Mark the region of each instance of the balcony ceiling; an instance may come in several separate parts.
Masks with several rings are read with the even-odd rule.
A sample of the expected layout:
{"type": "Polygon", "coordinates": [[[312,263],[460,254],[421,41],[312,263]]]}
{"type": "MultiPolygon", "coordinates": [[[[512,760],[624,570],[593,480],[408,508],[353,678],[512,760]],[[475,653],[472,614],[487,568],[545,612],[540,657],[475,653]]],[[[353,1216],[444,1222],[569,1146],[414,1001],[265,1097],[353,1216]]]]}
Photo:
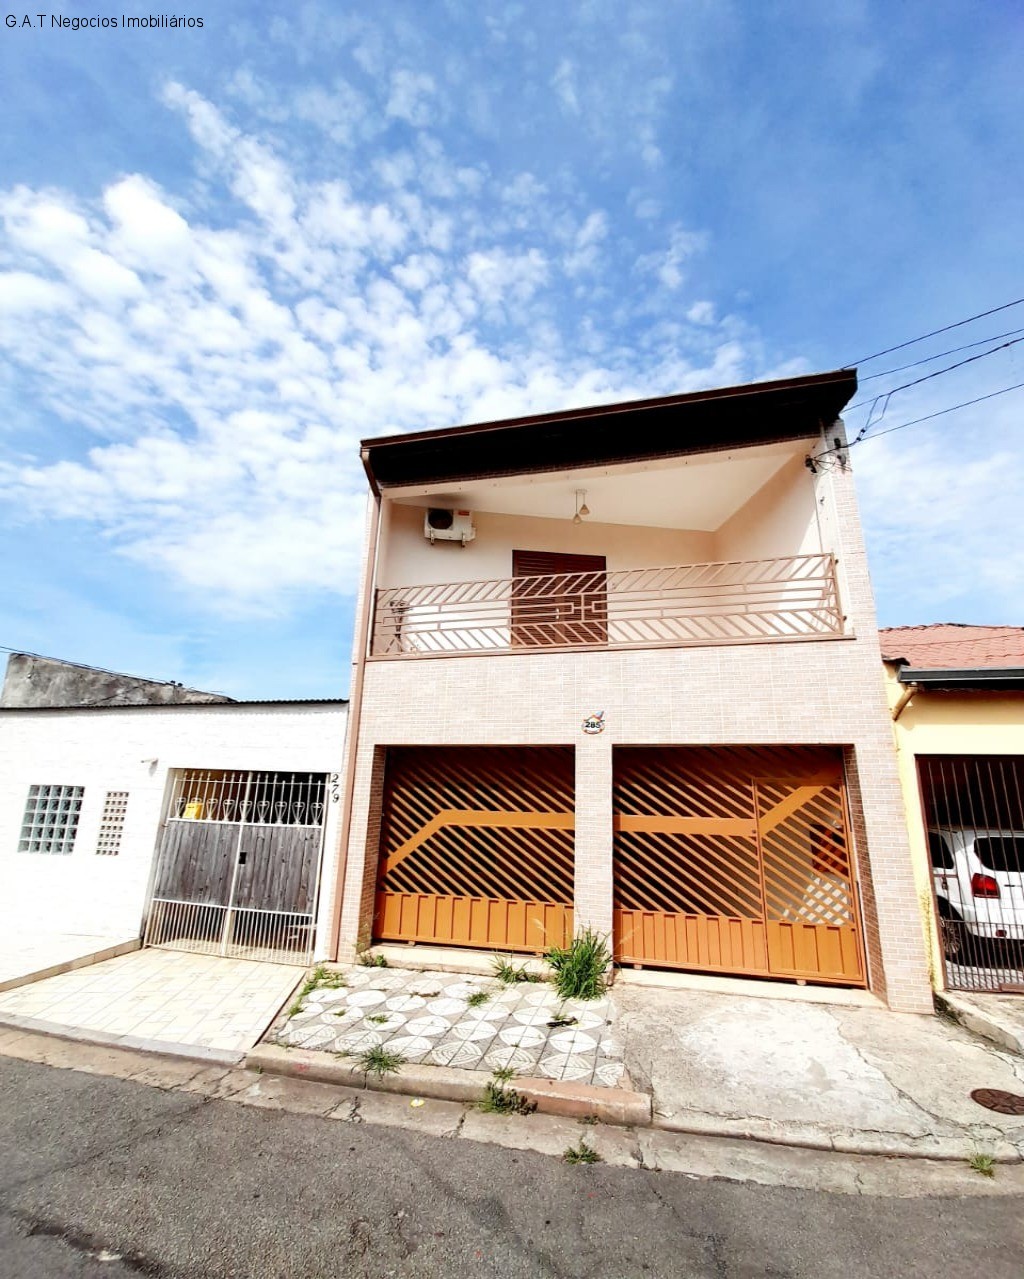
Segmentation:
{"type": "Polygon", "coordinates": [[[590,523],[633,525],[714,532],[794,458],[802,457],[807,450],[790,442],[650,462],[507,479],[478,479],[456,485],[403,486],[395,500],[416,507],[453,507],[479,512],[558,519],[572,519],[578,490],[585,490],[590,523]]]}

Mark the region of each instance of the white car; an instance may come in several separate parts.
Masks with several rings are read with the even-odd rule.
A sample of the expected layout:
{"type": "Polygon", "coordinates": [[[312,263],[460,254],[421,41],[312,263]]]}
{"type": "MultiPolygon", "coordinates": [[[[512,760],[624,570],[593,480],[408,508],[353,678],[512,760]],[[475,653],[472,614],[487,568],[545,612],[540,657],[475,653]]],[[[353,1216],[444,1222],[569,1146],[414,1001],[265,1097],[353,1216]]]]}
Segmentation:
{"type": "Polygon", "coordinates": [[[941,827],[928,830],[930,852],[938,910],[941,921],[946,955],[960,963],[981,963],[1001,943],[1024,941],[1024,831],[941,827]]]}

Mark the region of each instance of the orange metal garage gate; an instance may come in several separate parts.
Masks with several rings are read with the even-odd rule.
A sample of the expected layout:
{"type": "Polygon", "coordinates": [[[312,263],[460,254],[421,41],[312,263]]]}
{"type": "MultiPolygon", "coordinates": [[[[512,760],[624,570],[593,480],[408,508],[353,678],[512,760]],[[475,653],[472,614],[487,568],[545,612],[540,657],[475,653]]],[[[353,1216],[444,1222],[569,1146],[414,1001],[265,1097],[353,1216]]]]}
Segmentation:
{"type": "Polygon", "coordinates": [[[864,985],[864,964],[847,829],[846,804],[841,757],[835,748],[797,747],[617,748],[615,754],[615,853],[614,948],[617,961],[748,975],[776,976],[850,985],[864,985]]]}
{"type": "Polygon", "coordinates": [[[495,748],[416,747],[389,748],[386,761],[385,796],[374,922],[375,939],[426,942],[541,952],[551,945],[564,945],[571,936],[574,862],[574,756],[571,747],[495,748]]]}

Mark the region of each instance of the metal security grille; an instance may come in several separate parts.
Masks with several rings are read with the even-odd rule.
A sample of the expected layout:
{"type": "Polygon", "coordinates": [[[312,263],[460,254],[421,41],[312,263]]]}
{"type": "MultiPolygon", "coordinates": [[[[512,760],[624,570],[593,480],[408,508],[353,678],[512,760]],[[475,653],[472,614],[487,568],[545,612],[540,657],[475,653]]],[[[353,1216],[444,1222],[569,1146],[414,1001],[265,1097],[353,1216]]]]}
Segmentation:
{"type": "Polygon", "coordinates": [[[375,936],[382,940],[420,941],[541,951],[571,937],[574,863],[574,755],[569,747],[530,748],[391,748],[387,758],[385,804],[375,912],[375,936]]]}
{"type": "Polygon", "coordinates": [[[714,971],[783,976],[856,985],[863,984],[863,963],[848,844],[841,762],[836,753],[820,747],[620,748],[615,755],[614,825],[615,829],[614,908],[615,951],[618,961],[714,971]]]}
{"type": "Polygon", "coordinates": [[[19,840],[19,851],[52,855],[70,855],[74,844],[85,789],[80,786],[53,785],[30,785],[19,840]]]}
{"type": "Polygon", "coordinates": [[[182,770],[173,777],[169,814],[162,831],[144,944],[236,957],[306,964],[312,956],[316,900],[327,802],[327,776],[319,773],[213,770],[182,770]]]}
{"type": "Polygon", "coordinates": [[[382,588],[376,591],[372,656],[402,659],[435,654],[517,650],[525,645],[548,647],[646,647],[773,642],[842,635],[845,627],[832,555],[805,555],[771,560],[641,568],[606,573],[601,557],[552,557],[564,567],[545,573],[541,555],[518,551],[517,575],[509,579],[382,588]],[[574,560],[586,563],[584,571],[568,567],[574,560]]]}
{"type": "Polygon", "coordinates": [[[947,987],[954,989],[1024,994],[1024,757],[991,757],[919,756],[918,765],[934,893],[940,929],[947,987]]]}
{"type": "Polygon", "coordinates": [[[106,792],[99,833],[97,839],[96,854],[101,855],[118,855],[127,811],[128,792],[106,792]]]}

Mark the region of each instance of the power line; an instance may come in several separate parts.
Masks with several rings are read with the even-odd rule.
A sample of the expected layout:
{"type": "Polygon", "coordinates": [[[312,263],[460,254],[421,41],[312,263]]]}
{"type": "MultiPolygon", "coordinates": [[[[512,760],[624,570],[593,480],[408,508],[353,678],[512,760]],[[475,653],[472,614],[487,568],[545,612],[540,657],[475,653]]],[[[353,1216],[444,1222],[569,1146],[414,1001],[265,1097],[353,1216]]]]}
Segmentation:
{"type": "Polygon", "coordinates": [[[965,402],[957,404],[867,436],[861,435],[847,445],[826,449],[808,459],[812,462],[823,460],[831,454],[840,453],[858,443],[867,442],[888,434],[925,422],[963,408],[969,407],[1024,387],[1024,381],[965,402]]]}
{"type": "MultiPolygon", "coordinates": [[[[867,419],[852,443],[859,442],[874,423],[872,417],[876,405],[882,401],[882,411],[877,421],[881,421],[886,413],[890,399],[898,392],[913,387],[1013,346],[1024,340],[1024,338],[1016,338],[998,346],[969,357],[952,365],[935,371],[879,394],[871,403],[867,419]]],[[[867,401],[860,401],[849,408],[861,407],[867,401]]]]}
{"type": "Polygon", "coordinates": [[[873,439],[916,425],[961,408],[968,407],[973,405],[1024,387],[1024,381],[1011,386],[935,412],[902,424],[879,431],[865,438],[873,439]]]}
{"type": "Polygon", "coordinates": [[[903,366],[898,366],[881,373],[873,374],[857,380],[861,383],[890,375],[926,364],[938,359],[991,342],[1024,333],[1024,328],[1019,328],[996,335],[992,335],[983,339],[954,348],[943,351],[903,366]]]}
{"type": "Polygon", "coordinates": [[[1024,303],[1023,297],[997,307],[969,317],[912,339],[859,359],[847,362],[843,367],[852,367],[865,363],[882,356],[918,343],[951,330],[1024,303]]]}

